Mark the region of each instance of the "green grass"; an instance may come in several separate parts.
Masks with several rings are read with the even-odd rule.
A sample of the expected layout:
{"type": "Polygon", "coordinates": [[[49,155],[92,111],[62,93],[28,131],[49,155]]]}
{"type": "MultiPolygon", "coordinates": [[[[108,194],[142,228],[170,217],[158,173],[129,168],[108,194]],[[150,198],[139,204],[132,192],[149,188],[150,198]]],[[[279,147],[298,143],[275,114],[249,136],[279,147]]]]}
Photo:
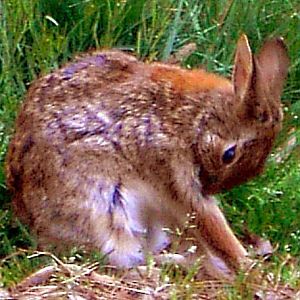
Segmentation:
{"type": "MultiPolygon", "coordinates": [[[[275,274],[288,254],[297,257],[300,253],[300,165],[299,161],[300,139],[300,5],[298,0],[250,1],[225,0],[215,1],[185,0],[126,0],[67,0],[63,1],[13,0],[0,1],[0,247],[0,257],[8,257],[20,247],[32,246],[32,242],[26,230],[11,218],[10,199],[6,189],[3,164],[16,113],[29,84],[38,76],[59,67],[63,63],[79,52],[98,47],[115,47],[134,50],[141,59],[156,60],[164,60],[186,43],[193,42],[197,43],[197,50],[184,63],[190,66],[204,66],[208,69],[226,75],[230,75],[236,42],[242,31],[248,35],[253,49],[258,49],[266,37],[283,36],[288,46],[291,60],[290,72],[283,97],[286,114],[285,126],[267,166],[266,172],[260,177],[221,196],[221,203],[236,232],[242,234],[247,226],[252,232],[270,239],[278,248],[273,258],[275,274]]],[[[9,285],[31,272],[39,263],[29,261],[24,254],[0,264],[0,281],[9,285]]],[[[299,261],[290,265],[285,266],[282,271],[284,280],[299,287],[299,261]],[[292,267],[298,270],[298,276],[291,275],[292,267]]],[[[237,295],[241,295],[237,287],[236,292],[230,291],[232,299],[239,299],[237,295]]]]}

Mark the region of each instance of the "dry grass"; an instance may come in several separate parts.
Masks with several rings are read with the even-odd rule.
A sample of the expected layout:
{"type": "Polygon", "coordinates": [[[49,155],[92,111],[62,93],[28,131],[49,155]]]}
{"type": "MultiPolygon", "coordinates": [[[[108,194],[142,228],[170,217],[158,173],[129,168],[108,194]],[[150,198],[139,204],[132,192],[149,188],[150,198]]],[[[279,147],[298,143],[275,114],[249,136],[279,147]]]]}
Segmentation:
{"type": "Polygon", "coordinates": [[[124,271],[118,271],[110,266],[103,266],[99,273],[99,264],[97,263],[86,265],[66,264],[50,253],[44,252],[36,252],[28,258],[33,258],[37,256],[48,256],[53,260],[51,264],[40,269],[29,276],[13,287],[6,290],[0,290],[0,299],[12,299],[29,300],[33,299],[37,300],[42,299],[69,299],[73,300],[94,299],[141,299],[145,300],[156,299],[266,299],[271,300],[296,299],[300,299],[300,292],[280,282],[280,275],[274,277],[274,274],[259,270],[259,265],[257,265],[246,274],[238,278],[233,282],[206,279],[198,280],[196,276],[188,280],[183,275],[179,280],[172,277],[169,267],[168,277],[165,268],[152,267],[146,266],[124,271]]]}

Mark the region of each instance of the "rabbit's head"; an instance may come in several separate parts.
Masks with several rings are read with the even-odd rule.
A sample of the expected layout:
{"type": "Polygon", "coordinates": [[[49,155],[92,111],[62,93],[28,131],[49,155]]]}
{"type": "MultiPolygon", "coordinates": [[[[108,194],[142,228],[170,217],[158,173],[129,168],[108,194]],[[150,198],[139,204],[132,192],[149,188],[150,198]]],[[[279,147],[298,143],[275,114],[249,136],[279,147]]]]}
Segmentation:
{"type": "Polygon", "coordinates": [[[200,179],[204,194],[214,194],[224,189],[228,189],[245,181],[261,172],[265,161],[271,150],[274,140],[282,125],[282,114],[280,98],[289,63],[286,47],[281,39],[273,39],[266,42],[261,49],[258,55],[253,56],[245,34],[238,40],[232,81],[233,85],[234,95],[214,102],[208,108],[198,125],[200,129],[195,151],[198,155],[197,161],[200,162],[200,179]]]}

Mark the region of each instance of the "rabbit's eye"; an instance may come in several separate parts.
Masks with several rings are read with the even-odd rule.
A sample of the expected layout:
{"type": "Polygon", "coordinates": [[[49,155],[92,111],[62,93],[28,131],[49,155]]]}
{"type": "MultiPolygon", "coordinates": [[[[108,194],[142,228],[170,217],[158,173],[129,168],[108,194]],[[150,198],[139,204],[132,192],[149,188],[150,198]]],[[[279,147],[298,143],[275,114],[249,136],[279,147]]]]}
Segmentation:
{"type": "Polygon", "coordinates": [[[222,159],[223,163],[228,164],[232,162],[234,160],[236,152],[236,145],[234,145],[224,151],[222,159]]]}

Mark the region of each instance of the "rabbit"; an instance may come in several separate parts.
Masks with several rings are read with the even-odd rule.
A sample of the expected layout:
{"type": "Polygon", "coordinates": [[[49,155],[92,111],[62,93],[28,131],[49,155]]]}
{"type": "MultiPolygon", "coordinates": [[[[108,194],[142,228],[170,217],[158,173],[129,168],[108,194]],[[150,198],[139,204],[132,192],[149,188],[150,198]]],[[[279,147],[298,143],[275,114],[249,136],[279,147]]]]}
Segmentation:
{"type": "Polygon", "coordinates": [[[13,195],[13,208],[16,216],[31,227],[41,245],[76,245],[98,250],[107,255],[109,263],[121,268],[130,268],[144,263],[147,253],[158,254],[170,244],[170,237],[164,228],[173,228],[185,222],[188,214],[194,214],[194,234],[197,245],[208,262],[207,269],[212,268],[212,273],[225,277],[251,262],[247,251],[231,230],[213,195],[247,181],[262,172],[264,163],[281,128],[283,116],[280,99],[289,64],[286,46],[280,37],[265,42],[257,56],[252,54],[246,35],[242,35],[237,43],[232,80],[201,70],[188,70],[175,65],[157,62],[149,63],[142,62],[132,55],[113,49],[82,54],[61,68],[34,81],[29,90],[16,121],[15,133],[10,143],[6,160],[7,185],[13,195]]]}

